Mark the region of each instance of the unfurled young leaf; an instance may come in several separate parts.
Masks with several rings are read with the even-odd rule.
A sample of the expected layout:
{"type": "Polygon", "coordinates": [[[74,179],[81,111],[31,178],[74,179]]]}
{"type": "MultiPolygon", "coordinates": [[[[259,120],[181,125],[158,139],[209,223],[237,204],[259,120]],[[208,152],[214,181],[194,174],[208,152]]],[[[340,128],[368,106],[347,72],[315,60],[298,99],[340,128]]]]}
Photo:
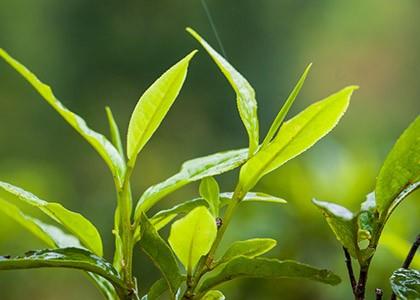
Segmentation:
{"type": "Polygon", "coordinates": [[[227,250],[220,260],[217,261],[217,265],[225,263],[231,260],[240,256],[244,256],[246,257],[253,258],[261,255],[269,251],[276,246],[277,242],[275,240],[268,238],[253,238],[255,239],[250,239],[242,241],[237,241],[232,244],[227,250]]]}
{"type": "Polygon", "coordinates": [[[240,172],[240,176],[238,188],[238,193],[242,195],[251,190],[260,179],[264,175],[276,169],[291,159],[297,156],[312,146],[319,140],[334,128],[346,110],[353,92],[358,87],[350,86],[320,101],[313,104],[293,118],[283,124],[275,138],[268,146],[261,150],[243,165],[240,172]]]}
{"type": "Polygon", "coordinates": [[[222,292],[221,292],[218,290],[210,290],[200,299],[205,300],[224,300],[226,299],[222,292]]]}
{"type": "Polygon", "coordinates": [[[208,207],[209,205],[210,210],[215,217],[219,216],[219,211],[220,201],[219,197],[220,191],[219,186],[216,180],[212,177],[207,177],[202,179],[199,188],[200,196],[208,202],[208,207]]]}
{"type": "Polygon", "coordinates": [[[44,213],[55,221],[61,224],[69,231],[77,237],[78,237],[83,244],[85,246],[96,254],[102,257],[102,241],[98,231],[93,224],[82,216],[82,215],[68,210],[58,203],[50,203],[40,199],[34,195],[20,188],[4,182],[0,182],[0,191],[2,190],[6,192],[10,195],[10,201],[17,199],[25,203],[38,208],[44,213]]]}
{"type": "Polygon", "coordinates": [[[339,242],[345,247],[354,258],[359,258],[358,237],[358,228],[357,219],[349,210],[344,207],[334,203],[326,202],[313,199],[313,203],[321,210],[325,218],[331,229],[334,233],[339,242]]]}
{"type": "Polygon", "coordinates": [[[263,148],[269,144],[277,132],[284,120],[288,112],[293,104],[303,85],[312,65],[313,64],[309,64],[302,75],[294,88],[282,107],[272,124],[264,140],[261,148],[263,148]]]}
{"type": "Polygon", "coordinates": [[[125,165],[123,160],[118,151],[103,135],[96,132],[89,128],[83,119],[66,108],[54,95],[50,87],[42,82],[30,71],[16,60],[10,56],[7,52],[0,48],[0,56],[31,84],[44,99],[69,123],[79,134],[85,138],[100,155],[108,165],[113,174],[113,175],[117,182],[121,183],[121,181],[125,171],[125,165]]]}
{"type": "Polygon", "coordinates": [[[400,137],[388,155],[383,165],[377,178],[376,187],[376,201],[380,212],[387,215],[411,192],[420,186],[420,117],[417,117],[414,121],[404,132],[400,137]]]}
{"type": "Polygon", "coordinates": [[[170,233],[169,242],[173,250],[181,262],[187,270],[189,274],[191,274],[200,258],[208,253],[217,235],[217,229],[215,220],[206,207],[197,207],[183,218],[173,223],[170,233]]]}
{"type": "Polygon", "coordinates": [[[247,131],[249,139],[249,156],[253,156],[259,145],[259,125],[257,113],[257,102],[255,96],[255,91],[245,78],[224,58],[218,53],[196,32],[192,28],[187,28],[187,31],[204,47],[229,82],[236,94],[237,100],[237,105],[241,119],[247,131]]]}
{"type": "Polygon", "coordinates": [[[195,50],[188,55],[173,66],[154,82],[144,93],[139,100],[132,114],[129,124],[127,136],[127,154],[129,162],[133,167],[137,156],[159,126],[177,97],[181,89],[186,77],[189,63],[196,52],[195,50]]]}
{"type": "Polygon", "coordinates": [[[146,190],[139,200],[136,207],[135,218],[139,219],[142,212],[146,212],[162,198],[189,183],[194,182],[206,177],[218,175],[237,168],[245,162],[247,157],[247,149],[241,149],[237,150],[233,150],[217,153],[187,161],[183,164],[179,172],[166,180],[150,187],[146,190]]]}
{"type": "Polygon", "coordinates": [[[27,252],[24,257],[0,257],[0,270],[13,270],[22,269],[45,268],[66,268],[79,269],[99,275],[108,280],[116,288],[120,295],[124,295],[126,288],[117,271],[105,260],[86,250],[78,248],[59,248],[61,249],[49,250],[43,250],[27,252]]]}
{"type": "Polygon", "coordinates": [[[161,238],[156,230],[145,215],[142,213],[141,222],[141,241],[140,245],[142,249],[160,271],[165,279],[171,293],[171,295],[174,295],[181,284],[183,279],[183,277],[180,272],[176,259],[168,244],[161,238]]]}
{"type": "Polygon", "coordinates": [[[400,268],[393,273],[390,279],[391,286],[394,293],[397,295],[398,299],[405,300],[413,300],[420,299],[420,271],[412,269],[406,269],[400,268]]]}
{"type": "Polygon", "coordinates": [[[121,156],[125,163],[125,158],[124,160],[125,155],[123,147],[119,128],[115,120],[112,112],[110,107],[106,106],[105,108],[108,122],[111,139],[111,140],[113,144],[119,152],[121,156]]]}
{"type": "Polygon", "coordinates": [[[214,288],[228,281],[239,278],[244,278],[248,277],[253,278],[300,278],[312,280],[332,285],[338,285],[341,281],[339,277],[330,271],[323,269],[318,269],[308,265],[293,261],[282,261],[275,259],[261,258],[238,257],[223,265],[222,265],[210,272],[199,287],[199,290],[203,292],[214,288]]]}

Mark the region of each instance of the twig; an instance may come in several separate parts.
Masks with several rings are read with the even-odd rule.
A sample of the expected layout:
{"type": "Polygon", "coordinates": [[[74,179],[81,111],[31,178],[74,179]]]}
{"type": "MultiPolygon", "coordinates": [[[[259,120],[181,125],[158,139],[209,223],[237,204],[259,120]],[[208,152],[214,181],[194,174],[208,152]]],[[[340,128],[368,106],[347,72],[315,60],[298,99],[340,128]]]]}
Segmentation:
{"type": "Polygon", "coordinates": [[[352,265],[351,257],[348,251],[344,246],[343,249],[345,257],[345,261],[352,289],[353,293],[354,294],[355,294],[356,288],[356,281],[352,265]]]}
{"type": "Polygon", "coordinates": [[[383,292],[382,289],[378,288],[377,287],[375,291],[376,295],[376,300],[382,300],[383,296],[383,292]]]}
{"type": "MultiPolygon", "coordinates": [[[[420,245],[420,234],[418,234],[415,241],[414,242],[402,266],[402,268],[407,269],[408,269],[411,263],[414,258],[417,251],[420,245]]],[[[396,296],[394,292],[391,297],[391,300],[396,300],[396,296]]]]}

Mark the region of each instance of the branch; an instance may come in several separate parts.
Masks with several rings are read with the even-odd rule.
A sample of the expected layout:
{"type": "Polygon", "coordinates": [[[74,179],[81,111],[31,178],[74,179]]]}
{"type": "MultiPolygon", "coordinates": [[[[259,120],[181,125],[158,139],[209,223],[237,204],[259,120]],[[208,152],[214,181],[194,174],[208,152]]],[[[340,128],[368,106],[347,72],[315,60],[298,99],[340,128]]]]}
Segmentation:
{"type": "Polygon", "coordinates": [[[348,251],[344,246],[343,249],[345,257],[345,261],[352,289],[353,293],[354,294],[355,294],[356,286],[356,281],[352,265],[351,257],[348,251]]]}
{"type": "Polygon", "coordinates": [[[382,289],[378,288],[376,288],[375,292],[376,296],[376,300],[382,300],[383,294],[383,293],[382,289]]]}

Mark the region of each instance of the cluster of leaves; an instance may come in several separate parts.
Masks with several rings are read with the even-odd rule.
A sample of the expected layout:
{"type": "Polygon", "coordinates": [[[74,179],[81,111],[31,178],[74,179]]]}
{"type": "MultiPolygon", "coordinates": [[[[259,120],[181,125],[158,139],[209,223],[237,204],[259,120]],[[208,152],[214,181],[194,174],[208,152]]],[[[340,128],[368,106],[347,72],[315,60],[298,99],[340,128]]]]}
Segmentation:
{"type": "MultiPolygon", "coordinates": [[[[340,278],[331,272],[294,261],[282,261],[275,258],[260,257],[276,246],[276,241],[269,238],[259,238],[234,242],[225,253],[215,256],[218,246],[237,206],[243,202],[251,201],[259,203],[269,202],[281,204],[287,202],[279,197],[251,191],[262,177],[308,149],[335,127],[347,108],[355,86],[347,87],[312,105],[288,121],[284,121],[308,74],[310,65],[305,70],[273,122],[264,140],[260,144],[256,94],[249,82],[192,29],[187,29],[209,54],[229,82],[236,94],[238,111],[249,137],[249,144],[247,148],[222,152],[186,161],[179,172],[162,182],[148,188],[140,197],[133,212],[133,203],[130,180],[138,155],[157,129],[177,97],[186,78],[189,64],[196,52],[192,52],[173,66],[154,82],[142,95],[133,112],[128,127],[126,148],[125,152],[118,128],[110,109],[106,109],[110,130],[111,140],[89,128],[83,119],[63,106],[55,96],[49,86],[43,83],[30,71],[0,48],[0,56],[31,84],[46,101],[83,137],[93,146],[109,167],[113,176],[117,195],[117,206],[114,219],[115,251],[113,263],[107,262],[103,257],[101,237],[94,225],[79,214],[68,210],[59,204],[45,201],[22,189],[5,182],[0,182],[0,210],[15,220],[46,243],[49,249],[31,252],[22,257],[0,257],[0,270],[47,267],[75,268],[85,271],[94,281],[107,299],[139,299],[137,284],[132,272],[132,257],[136,244],[148,255],[163,275],[142,299],[155,299],[166,293],[170,299],[225,299],[221,291],[214,289],[225,282],[242,277],[286,278],[304,278],[334,285],[340,283],[340,278]],[[149,210],[167,195],[188,184],[199,181],[199,197],[158,212],[152,216],[148,215],[149,210]],[[221,192],[214,176],[233,170],[240,167],[239,178],[233,192],[221,192]],[[45,223],[22,209],[21,204],[34,206],[44,213],[57,224],[45,223]],[[158,231],[173,221],[167,241],[158,231]]],[[[352,254],[359,255],[355,248],[352,254]]]]}
{"type": "MultiPolygon", "coordinates": [[[[364,288],[365,282],[360,282],[364,277],[363,273],[367,274],[372,257],[375,252],[385,225],[394,210],[406,197],[420,186],[420,117],[417,117],[400,137],[388,155],[377,177],[375,190],[367,195],[367,199],[361,204],[360,212],[354,213],[338,204],[321,201],[313,199],[313,203],[320,208],[335,236],[354,259],[358,261],[361,271],[361,277],[358,284],[352,286],[356,297],[364,297],[364,289],[360,289],[361,283],[364,288]]],[[[404,273],[406,271],[398,271],[391,279],[394,290],[399,290],[398,294],[401,299],[413,299],[404,295],[395,283],[403,281],[396,278],[401,278],[403,273],[413,279],[420,285],[418,272],[413,271],[404,273]]],[[[420,297],[419,292],[416,297],[420,297]]]]}

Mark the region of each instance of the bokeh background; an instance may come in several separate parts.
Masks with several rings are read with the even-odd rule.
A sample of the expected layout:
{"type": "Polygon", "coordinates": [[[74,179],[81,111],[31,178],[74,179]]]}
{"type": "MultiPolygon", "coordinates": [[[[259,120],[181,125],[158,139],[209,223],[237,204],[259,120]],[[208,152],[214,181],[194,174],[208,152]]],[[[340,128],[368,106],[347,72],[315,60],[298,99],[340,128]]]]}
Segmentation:
{"type": "MultiPolygon", "coordinates": [[[[263,179],[255,190],[274,194],[289,200],[287,205],[245,204],[239,210],[226,236],[224,247],[232,240],[263,236],[278,239],[278,245],[268,256],[294,259],[336,271],[345,281],[336,288],[307,281],[242,279],[223,286],[228,299],[351,299],[341,248],[318,210],[311,203],[311,197],[340,203],[356,211],[366,194],[373,190],[376,175],[384,158],[399,135],[418,114],[420,94],[420,2],[416,0],[394,1],[372,0],[339,1],[331,0],[316,1],[290,0],[234,1],[206,0],[229,60],[245,75],[257,91],[262,137],[307,63],[314,62],[311,73],[290,115],[346,85],[357,84],[362,88],[354,94],[350,108],[336,129],[309,151],[263,179]]],[[[86,119],[92,128],[104,133],[108,133],[104,105],[111,106],[124,135],[131,112],[142,92],[165,70],[193,48],[201,48],[183,29],[192,26],[219,50],[215,37],[200,1],[114,1],[0,0],[0,45],[49,83],[63,103],[86,119]]],[[[106,248],[106,257],[110,258],[113,250],[112,229],[115,198],[111,176],[101,159],[9,66],[0,61],[0,179],[21,186],[50,201],[56,201],[87,216],[101,230],[106,248]]],[[[138,196],[150,185],[162,180],[176,172],[184,160],[211,153],[246,146],[247,139],[236,109],[234,92],[202,49],[193,62],[183,90],[164,122],[141,154],[133,181],[134,194],[138,196]]],[[[81,272],[69,270],[0,271],[0,299],[101,299],[100,294],[81,272]]],[[[419,193],[413,195],[399,207],[387,227],[374,261],[368,288],[368,299],[374,299],[374,287],[381,287],[389,297],[388,277],[401,264],[409,243],[419,230],[419,193]]],[[[44,246],[7,216],[0,215],[0,254],[18,254],[44,246]]],[[[158,272],[137,248],[135,269],[143,293],[158,276],[158,272]]],[[[164,208],[197,195],[197,184],[192,184],[161,202],[159,207],[164,208]]],[[[237,172],[218,177],[224,191],[232,190],[237,172]]]]}

